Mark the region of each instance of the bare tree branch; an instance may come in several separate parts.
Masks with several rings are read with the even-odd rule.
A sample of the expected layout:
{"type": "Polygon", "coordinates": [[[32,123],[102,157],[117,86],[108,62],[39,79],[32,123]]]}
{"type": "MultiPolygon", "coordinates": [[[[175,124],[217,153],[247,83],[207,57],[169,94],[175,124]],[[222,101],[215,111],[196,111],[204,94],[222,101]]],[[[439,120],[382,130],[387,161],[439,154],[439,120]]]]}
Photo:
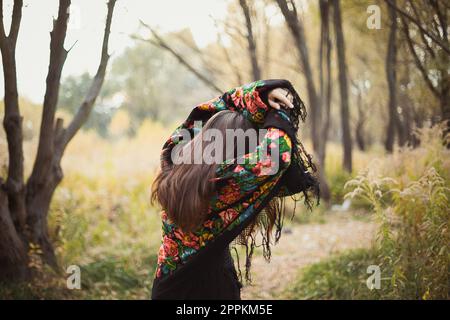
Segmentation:
{"type": "Polygon", "coordinates": [[[103,40],[100,63],[95,76],[85,98],[64,134],[62,142],[62,150],[57,150],[62,153],[64,149],[81,127],[87,120],[92,109],[99,94],[104,81],[107,66],[109,58],[108,50],[109,36],[111,28],[113,13],[116,0],[110,0],[108,3],[108,9],[103,40]]]}
{"type": "Polygon", "coordinates": [[[25,224],[26,212],[24,201],[24,159],[23,152],[22,119],[19,108],[17,84],[17,75],[15,55],[16,41],[21,21],[22,0],[18,0],[14,1],[13,14],[10,36],[5,35],[3,16],[3,1],[0,0],[0,48],[2,56],[5,92],[4,99],[4,104],[5,110],[3,122],[6,134],[8,145],[8,154],[9,158],[8,175],[5,187],[8,196],[8,200],[10,208],[13,213],[12,218],[17,228],[23,228],[25,224]]]}
{"type": "Polygon", "coordinates": [[[52,165],[52,159],[54,151],[54,123],[62,70],[68,52],[63,48],[67,30],[67,25],[69,18],[69,9],[71,2],[70,0],[61,0],[60,2],[57,19],[53,21],[53,29],[50,34],[51,35],[50,50],[50,59],[46,82],[46,90],[44,98],[42,117],[41,121],[40,132],[37,155],[34,164],[32,173],[28,181],[28,187],[32,189],[38,189],[45,179],[52,165]]]}
{"type": "Polygon", "coordinates": [[[392,0],[386,0],[389,6],[390,6],[403,16],[403,17],[407,19],[416,25],[420,30],[422,32],[426,35],[431,39],[439,46],[449,54],[450,54],[450,49],[447,44],[446,44],[433,34],[425,29],[420,22],[414,17],[413,17],[403,10],[401,9],[392,2],[392,0]]]}
{"type": "Polygon", "coordinates": [[[9,38],[10,38],[12,42],[16,43],[20,26],[21,19],[22,15],[22,11],[23,1],[21,0],[18,0],[14,1],[13,9],[11,26],[10,33],[8,37],[9,38]]]}
{"type": "Polygon", "coordinates": [[[136,36],[132,36],[134,39],[151,43],[151,44],[156,45],[164,49],[170,53],[183,65],[191,72],[200,80],[208,86],[216,91],[220,94],[224,92],[209,79],[200,72],[187,61],[183,56],[178,53],[163,40],[153,28],[146,24],[142,21],[140,21],[141,25],[142,25],[150,31],[155,39],[154,41],[146,39],[141,38],[136,36]]]}
{"type": "Polygon", "coordinates": [[[256,45],[253,33],[253,29],[252,24],[250,10],[246,0],[239,0],[239,3],[242,9],[245,19],[247,31],[246,40],[247,38],[249,57],[251,62],[252,68],[252,75],[254,81],[261,79],[261,72],[258,64],[258,60],[256,50],[256,45]]]}
{"type": "Polygon", "coordinates": [[[242,80],[241,71],[233,61],[231,57],[230,53],[227,47],[223,44],[223,40],[218,25],[218,21],[214,19],[214,24],[216,28],[217,32],[217,42],[218,44],[223,50],[224,55],[227,62],[233,71],[233,72],[236,77],[236,81],[235,86],[238,86],[242,84],[242,80]]]}
{"type": "MultiPolygon", "coordinates": [[[[223,74],[223,70],[216,66],[211,65],[206,56],[195,44],[191,43],[184,37],[180,34],[179,33],[175,33],[175,38],[176,38],[181,41],[181,43],[187,47],[195,53],[200,59],[202,63],[208,71],[212,73],[219,74],[219,73],[223,74]]],[[[215,60],[219,59],[218,58],[216,54],[213,58],[215,60]]]]}
{"type": "Polygon", "coordinates": [[[299,53],[300,63],[303,69],[303,73],[306,81],[309,103],[311,110],[312,121],[311,130],[311,134],[313,142],[313,147],[316,152],[319,148],[320,143],[319,138],[319,123],[320,119],[318,117],[321,106],[318,97],[309,56],[309,53],[306,41],[304,26],[302,20],[299,19],[294,1],[289,1],[289,6],[287,0],[276,0],[277,3],[286,21],[287,26],[291,33],[295,44],[299,53]]]}
{"type": "MultiPolygon", "coordinates": [[[[264,46],[262,62],[263,61],[262,75],[263,73],[262,78],[268,78],[270,74],[270,68],[271,66],[270,61],[272,49],[271,36],[271,29],[272,31],[271,23],[271,19],[273,15],[269,17],[268,16],[265,12],[263,12],[262,16],[263,22],[262,20],[264,36],[263,39],[263,48],[264,46]]],[[[269,1],[265,0],[267,1],[263,1],[263,5],[266,6],[268,5],[269,1]]]]}
{"type": "Polygon", "coordinates": [[[241,30],[237,24],[233,23],[230,22],[225,20],[226,21],[222,21],[223,24],[227,29],[235,31],[237,35],[238,35],[243,38],[247,38],[246,37],[245,33],[241,30]]]}
{"type": "MultiPolygon", "coordinates": [[[[443,37],[445,39],[447,39],[448,35],[447,24],[447,14],[443,14],[443,12],[447,12],[439,6],[439,1],[435,0],[431,0],[429,1],[435,10],[436,15],[438,18],[439,22],[442,27],[443,37]]],[[[444,6],[448,9],[450,8],[450,6],[445,4],[446,3],[444,0],[444,6]]]]}
{"type": "Polygon", "coordinates": [[[414,47],[414,44],[412,39],[411,38],[409,31],[408,25],[404,17],[400,17],[400,18],[402,22],[402,29],[404,33],[406,40],[407,44],[412,55],[417,68],[418,68],[422,75],[425,82],[431,91],[435,96],[439,98],[439,94],[438,90],[434,87],[432,83],[424,66],[420,60],[420,59],[414,47]]]}
{"type": "Polygon", "coordinates": [[[3,15],[3,0],[0,0],[0,41],[0,45],[4,44],[5,38],[6,38],[4,26],[3,15]]]}
{"type": "Polygon", "coordinates": [[[3,0],[0,0],[0,39],[4,44],[6,40],[11,40],[14,45],[16,42],[20,26],[21,18],[22,14],[23,0],[18,0],[14,1],[12,16],[11,26],[9,35],[7,36],[5,32],[3,17],[3,0]]]}
{"type": "Polygon", "coordinates": [[[329,21],[330,13],[330,4],[328,0],[320,0],[319,3],[321,27],[321,35],[319,49],[319,60],[320,98],[324,110],[320,109],[321,114],[318,115],[318,118],[323,119],[320,131],[321,137],[324,142],[320,147],[320,150],[317,152],[321,162],[324,163],[326,156],[326,142],[328,139],[331,117],[330,117],[332,93],[331,70],[331,53],[332,45],[330,37],[330,25],[329,21]],[[324,63],[325,65],[326,77],[324,75],[324,63]],[[324,57],[324,52],[325,54],[325,60],[324,57]]]}
{"type": "MultiPolygon", "coordinates": [[[[419,32],[421,38],[423,43],[424,43],[426,49],[433,58],[435,57],[435,54],[426,38],[424,33],[423,32],[419,32]]],[[[408,2],[417,17],[419,22],[422,24],[422,19],[419,12],[413,2],[414,1],[408,0],[408,2]]]]}

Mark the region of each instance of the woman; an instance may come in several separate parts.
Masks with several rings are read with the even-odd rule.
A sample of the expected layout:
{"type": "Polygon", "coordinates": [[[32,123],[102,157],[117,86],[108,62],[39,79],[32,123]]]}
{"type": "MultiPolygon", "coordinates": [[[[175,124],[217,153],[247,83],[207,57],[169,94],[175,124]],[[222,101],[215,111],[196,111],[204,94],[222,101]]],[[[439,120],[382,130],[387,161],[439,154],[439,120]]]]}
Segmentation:
{"type": "Polygon", "coordinates": [[[158,257],[158,263],[152,290],[152,299],[240,299],[241,284],[228,248],[232,241],[246,246],[246,276],[248,280],[251,258],[256,243],[255,236],[257,232],[261,234],[264,256],[269,260],[271,236],[274,227],[276,228],[275,241],[279,240],[284,214],[283,197],[303,192],[306,204],[310,206],[308,193],[312,191],[318,197],[318,183],[308,170],[315,170],[310,157],[296,137],[300,118],[304,121],[306,116],[305,107],[290,82],[286,80],[262,80],[233,89],[210,101],[196,106],[186,120],[163,146],[160,171],[152,187],[152,199],[162,206],[162,228],[163,238],[158,257]],[[233,129],[261,129],[264,135],[257,146],[250,146],[249,140],[231,148],[217,138],[233,129]],[[207,161],[205,153],[216,160],[218,154],[221,162],[207,161]],[[205,151],[215,149],[214,155],[205,151]],[[199,153],[203,158],[199,162],[199,153]],[[198,124],[204,125],[201,130],[198,124]]]}

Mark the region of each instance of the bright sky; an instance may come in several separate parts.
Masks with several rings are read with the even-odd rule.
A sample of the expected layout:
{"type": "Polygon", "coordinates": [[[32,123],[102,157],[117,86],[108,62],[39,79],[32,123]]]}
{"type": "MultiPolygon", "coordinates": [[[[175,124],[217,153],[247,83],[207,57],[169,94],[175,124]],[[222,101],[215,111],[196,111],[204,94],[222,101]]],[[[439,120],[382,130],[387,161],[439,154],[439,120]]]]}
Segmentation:
{"type": "MultiPolygon", "coordinates": [[[[128,36],[138,29],[140,19],[164,32],[177,30],[188,27],[191,29],[195,40],[200,47],[216,39],[216,31],[212,17],[222,18],[228,4],[230,0],[118,0],[115,8],[110,39],[110,53],[117,55],[127,46],[133,43],[128,36]]],[[[49,59],[50,32],[52,28],[52,18],[57,16],[58,0],[24,0],[23,16],[19,35],[16,53],[19,95],[24,96],[36,103],[42,103],[45,90],[45,80],[49,59]]],[[[63,77],[72,74],[80,74],[86,71],[94,74],[98,64],[106,14],[106,0],[72,0],[71,13],[71,20],[66,38],[65,47],[69,48],[76,42],[67,59],[63,71],[63,77]]],[[[13,0],[5,0],[4,7],[5,30],[9,33],[10,17],[13,0]]],[[[4,94],[2,65],[0,65],[0,100],[4,94]]]]}

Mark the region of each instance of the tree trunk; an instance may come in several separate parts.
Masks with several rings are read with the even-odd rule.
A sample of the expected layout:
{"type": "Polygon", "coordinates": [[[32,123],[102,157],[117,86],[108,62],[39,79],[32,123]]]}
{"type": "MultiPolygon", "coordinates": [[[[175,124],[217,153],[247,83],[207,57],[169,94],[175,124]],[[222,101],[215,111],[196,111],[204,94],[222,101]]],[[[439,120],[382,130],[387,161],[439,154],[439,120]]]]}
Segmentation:
{"type": "Polygon", "coordinates": [[[329,21],[330,6],[328,0],[319,0],[321,28],[319,51],[319,70],[320,92],[320,105],[324,107],[319,109],[317,116],[320,120],[320,136],[321,142],[318,147],[317,153],[320,170],[321,173],[319,179],[322,186],[321,191],[322,197],[328,202],[331,198],[331,194],[330,189],[326,181],[326,175],[324,170],[325,166],[326,152],[326,147],[328,138],[330,123],[331,102],[332,94],[331,71],[331,45],[329,21]]]}
{"type": "Polygon", "coordinates": [[[450,148],[450,79],[447,68],[449,65],[449,55],[446,55],[446,53],[442,52],[442,66],[444,66],[440,71],[441,76],[440,95],[440,102],[441,114],[442,120],[444,124],[444,130],[443,135],[449,137],[449,139],[446,143],[447,148],[450,148]]]}
{"type": "Polygon", "coordinates": [[[8,197],[4,190],[0,190],[0,282],[11,281],[22,281],[28,279],[29,275],[28,268],[28,261],[27,248],[24,242],[18,233],[11,218],[11,214],[8,205],[8,197]]]}
{"type": "Polygon", "coordinates": [[[340,0],[332,1],[334,9],[334,25],[336,41],[336,45],[338,64],[340,96],[341,102],[341,118],[343,150],[343,163],[344,169],[351,173],[352,169],[352,141],[350,129],[349,99],[348,94],[348,81],[345,51],[345,44],[342,26],[342,21],[340,5],[340,0]]]}
{"type": "Polygon", "coordinates": [[[386,62],[385,66],[388,85],[389,94],[388,111],[388,122],[386,138],[385,143],[385,150],[391,153],[393,150],[394,141],[395,137],[395,126],[398,121],[396,120],[397,114],[397,109],[396,111],[397,103],[396,70],[396,65],[397,47],[396,43],[397,39],[397,14],[395,10],[390,7],[388,7],[391,22],[390,29],[388,44],[388,48],[386,58],[386,62]]]}
{"type": "Polygon", "coordinates": [[[358,147],[360,151],[365,151],[366,147],[364,136],[364,131],[365,115],[363,109],[363,101],[362,96],[361,89],[357,87],[358,92],[357,97],[357,103],[358,117],[355,130],[355,139],[358,147]]]}
{"type": "Polygon", "coordinates": [[[261,72],[259,67],[256,49],[256,42],[254,38],[250,10],[246,0],[239,0],[240,5],[242,9],[245,19],[247,31],[247,35],[248,49],[250,59],[252,67],[252,76],[254,81],[261,79],[261,72]]]}
{"type": "Polygon", "coordinates": [[[50,50],[50,59],[46,81],[46,85],[41,122],[38,148],[36,157],[31,175],[27,182],[26,204],[27,206],[27,223],[30,230],[29,241],[35,245],[38,245],[42,251],[42,257],[44,261],[56,270],[57,268],[57,263],[52,244],[49,238],[48,232],[47,217],[51,199],[56,186],[53,181],[53,168],[55,148],[54,149],[55,126],[55,115],[57,107],[59,89],[62,71],[68,52],[64,49],[64,45],[69,17],[70,0],[61,0],[58,13],[58,18],[55,20],[53,30],[51,31],[50,50]]]}
{"type": "Polygon", "coordinates": [[[31,275],[28,265],[28,250],[31,244],[38,246],[42,252],[42,261],[57,269],[57,261],[48,230],[47,218],[52,197],[63,176],[60,164],[62,156],[67,145],[89,116],[102,85],[109,56],[107,52],[109,36],[115,0],[109,1],[100,65],[89,90],[76,115],[65,130],[61,119],[55,120],[59,87],[62,69],[68,52],[64,48],[64,43],[69,15],[70,0],[60,0],[58,17],[54,22],[51,34],[49,70],[47,76],[46,88],[37,154],[32,173],[26,184],[24,185],[21,118],[19,110],[15,61],[15,46],[20,24],[22,1],[14,1],[13,14],[10,35],[6,36],[3,27],[2,1],[0,0],[0,47],[2,55],[5,85],[5,116],[3,121],[7,137],[9,156],[8,178],[5,184],[0,178],[0,282],[7,282],[30,279],[31,275]]]}
{"type": "Polygon", "coordinates": [[[289,7],[286,0],[276,0],[286,21],[288,27],[293,37],[294,42],[299,53],[300,64],[302,67],[307,87],[308,100],[311,112],[311,137],[313,144],[313,148],[316,153],[320,149],[319,145],[323,142],[319,133],[319,123],[320,119],[318,117],[321,107],[314,81],[309,55],[308,47],[307,46],[303,23],[298,17],[296,8],[294,2],[290,1],[292,10],[289,7]]]}
{"type": "Polygon", "coordinates": [[[326,144],[326,140],[321,135],[321,118],[319,117],[321,114],[321,102],[317,94],[317,91],[314,83],[314,79],[307,46],[303,23],[298,17],[296,7],[294,2],[290,0],[291,10],[289,7],[286,0],[277,0],[278,5],[286,21],[288,28],[290,31],[299,54],[300,64],[303,70],[303,74],[305,78],[307,87],[308,100],[310,108],[311,120],[311,137],[313,144],[314,153],[319,158],[318,165],[319,180],[321,187],[321,198],[327,203],[329,203],[330,197],[329,187],[325,177],[324,168],[325,168],[324,163],[321,163],[320,157],[320,153],[322,149],[322,144],[326,144]]]}
{"type": "Polygon", "coordinates": [[[6,184],[0,177],[0,281],[20,280],[28,278],[28,262],[26,236],[26,219],[23,150],[22,143],[23,139],[22,132],[22,119],[19,108],[15,53],[18,34],[21,21],[23,2],[19,0],[14,1],[10,30],[9,35],[5,34],[3,16],[3,1],[0,0],[0,48],[2,57],[5,93],[4,100],[5,112],[3,122],[7,140],[9,161],[6,184]]]}
{"type": "Polygon", "coordinates": [[[59,163],[60,159],[54,159],[49,173],[41,178],[42,183],[36,190],[34,185],[28,185],[26,203],[28,216],[27,223],[30,229],[29,242],[39,245],[39,246],[42,251],[42,259],[55,270],[57,270],[58,266],[51,239],[50,240],[47,219],[50,205],[55,189],[61,181],[63,177],[62,170],[59,163]]]}

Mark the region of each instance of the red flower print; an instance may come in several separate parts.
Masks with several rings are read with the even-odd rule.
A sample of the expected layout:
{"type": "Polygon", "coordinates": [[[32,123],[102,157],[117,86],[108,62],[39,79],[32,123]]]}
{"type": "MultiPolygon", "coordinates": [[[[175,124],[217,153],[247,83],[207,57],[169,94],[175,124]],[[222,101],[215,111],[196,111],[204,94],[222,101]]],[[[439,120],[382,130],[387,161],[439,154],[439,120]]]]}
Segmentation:
{"type": "Polygon", "coordinates": [[[214,102],[218,99],[216,98],[214,98],[202,104],[196,107],[202,110],[209,111],[214,111],[216,108],[213,103],[214,102]]]}
{"type": "Polygon", "coordinates": [[[282,161],[286,163],[289,162],[290,162],[291,156],[290,152],[286,152],[282,153],[282,161]]]}
{"type": "Polygon", "coordinates": [[[261,163],[259,162],[252,168],[252,172],[256,175],[259,175],[261,171],[261,163]]]}
{"type": "Polygon", "coordinates": [[[158,257],[158,264],[162,263],[166,258],[165,251],[164,252],[164,247],[165,246],[161,245],[159,250],[158,257]]]}
{"type": "Polygon", "coordinates": [[[200,243],[201,248],[202,247],[206,245],[207,241],[208,241],[214,238],[213,234],[208,232],[205,232],[207,233],[203,233],[200,237],[199,239],[200,243]]]}
{"type": "Polygon", "coordinates": [[[222,188],[221,193],[218,198],[219,198],[219,200],[227,204],[230,204],[237,200],[240,196],[240,190],[238,184],[236,184],[233,180],[229,180],[228,184],[224,187],[222,188]]]}
{"type": "Polygon", "coordinates": [[[258,111],[258,107],[254,102],[252,98],[252,94],[251,93],[247,93],[244,98],[246,107],[248,111],[252,114],[254,114],[258,111]]]}
{"type": "Polygon", "coordinates": [[[207,228],[212,228],[213,226],[213,222],[212,220],[209,220],[205,221],[203,225],[207,228]]]}
{"type": "Polygon", "coordinates": [[[279,137],[284,135],[284,132],[281,131],[277,129],[271,130],[269,129],[266,135],[266,137],[272,140],[275,140],[279,138],[279,137]]]}
{"type": "Polygon", "coordinates": [[[261,161],[261,163],[263,167],[271,167],[272,163],[270,158],[268,157],[266,158],[261,161]]]}
{"type": "Polygon", "coordinates": [[[182,240],[183,240],[184,236],[183,230],[182,232],[180,229],[175,229],[174,234],[177,239],[182,240]]]}
{"type": "Polygon", "coordinates": [[[233,221],[238,215],[238,213],[235,209],[231,209],[231,208],[221,212],[220,211],[219,215],[226,225],[227,225],[233,221]]]}
{"type": "Polygon", "coordinates": [[[174,257],[178,255],[178,246],[176,242],[167,236],[164,236],[163,240],[163,244],[164,250],[166,256],[174,256],[174,257]]]}
{"type": "Polygon", "coordinates": [[[268,109],[267,108],[267,105],[262,101],[257,90],[256,89],[253,93],[253,101],[255,106],[260,108],[264,110],[268,109]]]}
{"type": "Polygon", "coordinates": [[[269,145],[269,149],[274,149],[278,146],[273,142],[271,142],[269,145]]]}
{"type": "Polygon", "coordinates": [[[243,98],[243,90],[240,86],[239,88],[237,88],[231,96],[231,98],[235,106],[239,108],[241,106],[243,98]]]}
{"type": "Polygon", "coordinates": [[[264,165],[260,172],[260,175],[264,176],[276,174],[277,170],[277,168],[276,163],[272,162],[270,162],[266,165],[264,165]]]}
{"type": "Polygon", "coordinates": [[[196,236],[191,232],[187,233],[187,234],[178,229],[174,232],[176,238],[180,240],[181,240],[183,245],[189,247],[196,249],[198,249],[199,248],[198,243],[198,237],[196,236]]]}

